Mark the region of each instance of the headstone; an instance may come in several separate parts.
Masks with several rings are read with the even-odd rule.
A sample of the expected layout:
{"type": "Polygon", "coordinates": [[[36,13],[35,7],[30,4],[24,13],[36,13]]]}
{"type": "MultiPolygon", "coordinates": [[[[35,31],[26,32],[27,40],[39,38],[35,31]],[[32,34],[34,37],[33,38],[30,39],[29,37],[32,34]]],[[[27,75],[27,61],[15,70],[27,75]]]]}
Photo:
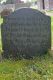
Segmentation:
{"type": "Polygon", "coordinates": [[[50,49],[51,47],[51,27],[50,23],[51,24],[50,18],[51,17],[47,16],[39,11],[34,9],[28,8],[22,8],[14,12],[7,16],[4,16],[3,18],[4,20],[2,26],[1,25],[2,40],[3,49],[5,53],[4,55],[9,57],[10,56],[16,57],[21,56],[26,58],[27,57],[32,57],[38,55],[40,55],[44,53],[50,49]]]}

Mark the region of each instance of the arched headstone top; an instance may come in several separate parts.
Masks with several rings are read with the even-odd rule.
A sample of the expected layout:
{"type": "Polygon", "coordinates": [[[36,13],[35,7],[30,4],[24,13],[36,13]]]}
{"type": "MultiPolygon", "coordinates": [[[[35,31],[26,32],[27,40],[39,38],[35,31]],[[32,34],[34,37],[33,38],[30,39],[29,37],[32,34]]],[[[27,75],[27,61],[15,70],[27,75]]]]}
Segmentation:
{"type": "Polygon", "coordinates": [[[32,17],[32,14],[33,16],[37,16],[40,15],[40,18],[41,16],[47,16],[40,11],[36,9],[32,9],[32,8],[21,8],[17,10],[10,14],[10,15],[8,15],[9,18],[13,17],[16,18],[17,16],[31,16],[32,17]],[[15,14],[16,14],[16,15],[15,14]],[[15,15],[15,16],[14,16],[15,15]]]}

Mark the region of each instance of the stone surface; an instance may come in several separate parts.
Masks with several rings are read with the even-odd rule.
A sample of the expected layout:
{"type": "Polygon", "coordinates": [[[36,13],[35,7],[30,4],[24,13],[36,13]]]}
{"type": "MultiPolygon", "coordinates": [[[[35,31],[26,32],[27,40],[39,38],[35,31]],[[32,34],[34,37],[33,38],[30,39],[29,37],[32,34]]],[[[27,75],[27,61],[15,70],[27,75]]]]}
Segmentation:
{"type": "Polygon", "coordinates": [[[16,57],[21,56],[26,57],[24,58],[29,57],[31,57],[45,53],[47,50],[51,48],[51,28],[50,30],[51,26],[51,21],[49,16],[47,16],[39,11],[34,9],[28,8],[22,8],[18,10],[7,16],[4,16],[3,18],[4,20],[2,26],[1,25],[2,40],[3,49],[5,53],[4,55],[9,57],[10,56],[16,57]]]}

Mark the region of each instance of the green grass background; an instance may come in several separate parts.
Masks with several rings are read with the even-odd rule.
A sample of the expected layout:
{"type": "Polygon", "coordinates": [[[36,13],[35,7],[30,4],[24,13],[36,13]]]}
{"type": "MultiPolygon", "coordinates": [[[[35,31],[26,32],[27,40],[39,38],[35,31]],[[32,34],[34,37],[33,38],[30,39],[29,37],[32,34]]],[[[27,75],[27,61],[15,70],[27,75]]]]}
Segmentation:
{"type": "MultiPolygon", "coordinates": [[[[27,60],[25,59],[16,61],[10,60],[4,60],[0,62],[0,80],[53,80],[53,54],[52,56],[53,52],[52,51],[48,51],[48,53],[47,54],[40,57],[36,57],[32,60],[27,60]]],[[[53,34],[53,17],[51,17],[51,33],[53,34]]],[[[0,34],[0,50],[2,50],[1,36],[1,31],[0,34]]],[[[52,42],[53,38],[53,35],[51,37],[51,44],[53,44],[53,40],[52,42]]],[[[1,24],[3,20],[0,18],[0,24],[1,24]]]]}

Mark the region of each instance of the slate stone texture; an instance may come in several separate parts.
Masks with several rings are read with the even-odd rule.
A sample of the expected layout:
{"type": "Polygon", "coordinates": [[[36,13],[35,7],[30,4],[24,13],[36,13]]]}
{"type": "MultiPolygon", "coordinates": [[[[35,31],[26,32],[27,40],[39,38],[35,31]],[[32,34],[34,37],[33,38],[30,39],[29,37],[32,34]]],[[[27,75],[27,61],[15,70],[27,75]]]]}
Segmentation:
{"type": "Polygon", "coordinates": [[[42,55],[46,52],[51,48],[51,20],[49,16],[47,16],[41,12],[37,10],[29,8],[21,8],[7,16],[4,16],[3,19],[3,23],[1,27],[2,42],[2,47],[4,51],[4,57],[8,57],[7,58],[11,57],[16,58],[20,57],[27,58],[35,57],[37,55],[42,55]]]}

